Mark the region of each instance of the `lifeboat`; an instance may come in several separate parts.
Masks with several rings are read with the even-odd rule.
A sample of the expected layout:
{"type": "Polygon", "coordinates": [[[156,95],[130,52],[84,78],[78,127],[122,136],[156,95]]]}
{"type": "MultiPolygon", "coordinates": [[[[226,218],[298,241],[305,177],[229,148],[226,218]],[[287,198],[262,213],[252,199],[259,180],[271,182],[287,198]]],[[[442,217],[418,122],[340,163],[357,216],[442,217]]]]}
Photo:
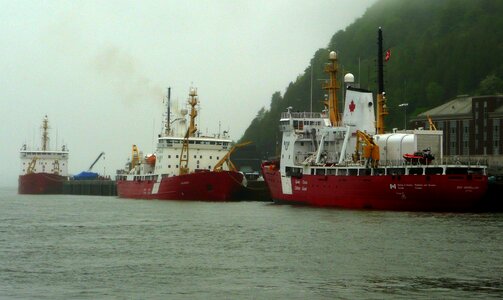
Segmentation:
{"type": "Polygon", "coordinates": [[[424,150],[421,152],[415,152],[412,154],[404,154],[403,157],[406,161],[406,162],[414,164],[424,164],[428,165],[434,158],[434,157],[430,152],[430,150],[424,150]]]}
{"type": "Polygon", "coordinates": [[[150,154],[152,155],[147,155],[146,159],[146,163],[151,166],[154,166],[156,162],[156,158],[155,154],[150,154]]]}

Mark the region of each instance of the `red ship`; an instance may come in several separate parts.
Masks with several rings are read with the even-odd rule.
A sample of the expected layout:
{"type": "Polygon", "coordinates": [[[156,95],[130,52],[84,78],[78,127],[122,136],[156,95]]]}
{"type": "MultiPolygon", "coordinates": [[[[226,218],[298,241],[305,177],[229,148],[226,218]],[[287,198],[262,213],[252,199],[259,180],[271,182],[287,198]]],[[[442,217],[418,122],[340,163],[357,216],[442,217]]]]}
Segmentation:
{"type": "Polygon", "coordinates": [[[65,145],[61,150],[49,150],[48,119],[45,115],[42,126],[42,142],[41,149],[29,149],[26,144],[20,149],[21,163],[21,174],[18,180],[18,194],[58,194],[62,193],[63,187],[63,182],[67,180],[68,176],[68,160],[69,152],[65,145]]]}
{"type": "Polygon", "coordinates": [[[191,88],[188,101],[190,109],[188,125],[186,118],[188,111],[182,108],[172,119],[170,103],[170,92],[168,88],[167,110],[165,123],[163,131],[159,136],[155,153],[144,155],[133,145],[132,157],[125,169],[119,171],[116,178],[118,196],[125,198],[174,200],[230,201],[246,184],[246,180],[230,160],[230,155],[236,149],[249,143],[239,144],[231,147],[232,140],[229,139],[226,132],[212,136],[203,136],[198,132],[195,121],[198,101],[196,89],[191,88]]]}
{"type": "Polygon", "coordinates": [[[383,84],[382,32],[379,28],[378,71],[378,90],[376,106],[371,92],[357,87],[352,74],[345,75],[345,100],[343,113],[339,115],[337,95],[337,59],[335,51],[330,53],[330,62],[325,69],[331,79],[323,86],[328,92],[327,108],[321,113],[303,112],[293,112],[291,107],[281,116],[280,127],[283,133],[280,161],[263,162],[262,171],[274,202],[340,208],[412,211],[468,211],[478,208],[488,188],[487,167],[478,161],[470,162],[449,161],[442,156],[443,131],[433,130],[407,130],[384,133],[384,116],[388,114],[383,84]],[[427,149],[426,153],[420,153],[421,149],[427,149]]]}

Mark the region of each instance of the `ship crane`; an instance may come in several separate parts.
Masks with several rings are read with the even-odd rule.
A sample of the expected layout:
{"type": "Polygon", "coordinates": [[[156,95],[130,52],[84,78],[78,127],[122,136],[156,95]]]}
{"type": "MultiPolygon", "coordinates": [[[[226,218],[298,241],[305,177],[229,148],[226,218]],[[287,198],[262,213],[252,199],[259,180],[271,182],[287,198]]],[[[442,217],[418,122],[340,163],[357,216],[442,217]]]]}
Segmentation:
{"type": "Polygon", "coordinates": [[[27,169],[26,170],[26,174],[30,174],[34,172],[37,159],[39,158],[35,156],[35,158],[34,156],[28,165],[27,169]]]}
{"type": "Polygon", "coordinates": [[[223,164],[226,163],[228,167],[229,171],[233,171],[235,172],[239,171],[237,169],[230,159],[232,153],[236,151],[237,149],[248,145],[252,142],[248,141],[238,144],[234,145],[222,159],[218,162],[215,165],[213,169],[214,172],[218,172],[222,171],[223,164]]]}
{"type": "Polygon", "coordinates": [[[132,156],[131,160],[130,169],[128,170],[133,170],[139,163],[139,151],[136,145],[132,145],[132,156]]]}
{"type": "Polygon", "coordinates": [[[105,152],[101,152],[94,162],[91,165],[88,170],[89,171],[91,171],[94,166],[103,155],[105,155],[105,152]]]}
{"type": "Polygon", "coordinates": [[[366,160],[366,164],[367,168],[370,161],[372,168],[377,168],[379,161],[379,146],[376,144],[371,136],[363,131],[357,130],[356,133],[357,137],[356,138],[356,145],[355,152],[353,155],[353,161],[355,162],[359,161],[362,156],[366,160]],[[361,157],[360,153],[360,147],[362,147],[363,153],[361,157]]]}
{"type": "Polygon", "coordinates": [[[428,114],[427,118],[429,123],[429,129],[432,130],[437,130],[437,129],[432,120],[430,116],[428,114]]]}

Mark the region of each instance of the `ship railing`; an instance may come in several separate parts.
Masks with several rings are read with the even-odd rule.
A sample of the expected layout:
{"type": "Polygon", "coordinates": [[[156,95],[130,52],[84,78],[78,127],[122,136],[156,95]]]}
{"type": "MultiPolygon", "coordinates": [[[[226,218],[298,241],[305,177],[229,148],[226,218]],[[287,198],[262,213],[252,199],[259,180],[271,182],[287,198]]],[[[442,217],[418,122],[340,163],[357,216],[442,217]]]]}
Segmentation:
{"type": "Polygon", "coordinates": [[[284,112],[281,114],[281,118],[284,119],[294,118],[301,119],[319,119],[324,118],[324,115],[322,113],[316,112],[284,112]]]}
{"type": "Polygon", "coordinates": [[[387,164],[379,164],[376,168],[361,162],[354,162],[348,161],[338,164],[311,165],[310,171],[311,175],[324,175],[355,176],[370,175],[374,176],[385,175],[441,175],[470,174],[477,174],[482,175],[487,173],[485,166],[478,166],[473,164],[469,165],[423,164],[422,165],[405,163],[404,161],[399,160],[395,161],[388,161],[387,164]]]}
{"type": "Polygon", "coordinates": [[[445,157],[444,159],[444,163],[448,165],[455,165],[472,166],[476,166],[478,167],[483,166],[487,166],[488,164],[488,159],[482,158],[476,158],[464,157],[455,156],[451,157],[445,157]]]}
{"type": "MultiPolygon", "coordinates": [[[[392,160],[380,160],[377,166],[378,168],[395,167],[415,168],[420,167],[441,167],[446,166],[453,167],[460,166],[458,167],[479,168],[486,168],[488,165],[487,160],[483,159],[460,160],[456,158],[451,159],[437,160],[434,160],[427,163],[413,162],[408,162],[402,159],[392,160]]],[[[314,161],[311,156],[304,160],[303,157],[296,157],[295,162],[296,165],[310,165],[314,167],[331,167],[335,168],[340,167],[363,167],[370,166],[372,162],[367,162],[363,159],[355,162],[349,159],[343,160],[341,164],[331,163],[314,165],[314,161]]]]}

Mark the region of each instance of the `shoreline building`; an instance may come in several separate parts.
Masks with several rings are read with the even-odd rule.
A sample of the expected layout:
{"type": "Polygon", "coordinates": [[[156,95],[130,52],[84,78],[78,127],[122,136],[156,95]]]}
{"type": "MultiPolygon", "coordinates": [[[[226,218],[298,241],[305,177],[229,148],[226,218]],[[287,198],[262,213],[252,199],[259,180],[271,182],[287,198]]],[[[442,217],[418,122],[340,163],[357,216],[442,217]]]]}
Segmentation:
{"type": "Polygon", "coordinates": [[[445,156],[461,161],[469,161],[480,160],[487,161],[490,173],[503,174],[503,137],[502,133],[503,121],[503,95],[493,95],[475,96],[461,95],[441,105],[424,112],[410,119],[410,124],[416,128],[422,127],[426,129],[430,127],[429,118],[437,130],[442,130],[444,134],[443,144],[445,156]]]}

